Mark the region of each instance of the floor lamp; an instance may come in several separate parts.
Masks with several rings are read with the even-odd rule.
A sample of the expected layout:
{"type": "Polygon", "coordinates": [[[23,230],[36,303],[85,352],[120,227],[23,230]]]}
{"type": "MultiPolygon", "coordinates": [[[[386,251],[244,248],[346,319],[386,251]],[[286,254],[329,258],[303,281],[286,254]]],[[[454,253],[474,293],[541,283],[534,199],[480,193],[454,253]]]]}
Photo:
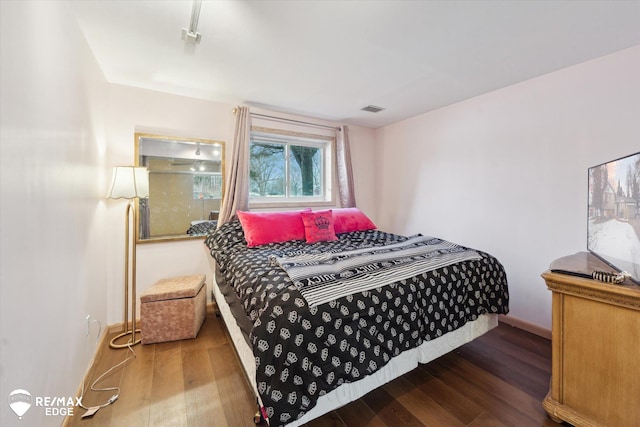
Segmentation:
{"type": "Polygon", "coordinates": [[[134,198],[145,198],[149,195],[148,172],[147,167],[117,166],[113,170],[113,178],[108,198],[117,199],[124,198],[128,200],[125,216],[125,246],[124,269],[124,315],[123,332],[112,339],[110,343],[110,348],[126,348],[137,344],[142,341],[135,335],[141,332],[136,328],[136,307],[137,303],[136,290],[136,244],[135,233],[130,234],[130,223],[135,227],[136,216],[134,198]],[[129,329],[128,316],[130,295],[131,297],[132,325],[129,329]],[[131,335],[130,341],[121,344],[117,343],[118,339],[131,335]],[[131,284],[131,292],[129,292],[129,277],[131,284]]]}

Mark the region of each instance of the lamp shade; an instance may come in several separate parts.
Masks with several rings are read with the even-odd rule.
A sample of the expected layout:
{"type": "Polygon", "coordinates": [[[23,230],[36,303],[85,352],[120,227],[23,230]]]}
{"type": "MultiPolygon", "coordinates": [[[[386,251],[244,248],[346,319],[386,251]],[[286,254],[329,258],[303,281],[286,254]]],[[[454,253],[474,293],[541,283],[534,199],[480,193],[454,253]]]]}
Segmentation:
{"type": "Polygon", "coordinates": [[[149,192],[148,171],[146,167],[122,166],[116,166],[113,170],[113,177],[108,197],[113,199],[124,198],[128,199],[139,198],[145,198],[149,196],[149,192]]]}

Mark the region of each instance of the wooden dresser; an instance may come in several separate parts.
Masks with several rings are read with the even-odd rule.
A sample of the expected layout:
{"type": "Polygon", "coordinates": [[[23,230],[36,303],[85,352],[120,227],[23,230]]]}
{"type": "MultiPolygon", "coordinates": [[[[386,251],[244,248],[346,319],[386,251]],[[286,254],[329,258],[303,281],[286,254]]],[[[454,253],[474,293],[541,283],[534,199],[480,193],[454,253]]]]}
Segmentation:
{"type": "Polygon", "coordinates": [[[552,293],[552,374],[550,390],[543,402],[544,408],[554,421],[567,421],[575,426],[640,427],[640,287],[628,280],[621,285],[610,284],[550,271],[556,269],[581,272],[589,274],[594,270],[611,271],[611,268],[590,253],[583,252],[554,261],[542,276],[552,293]]]}

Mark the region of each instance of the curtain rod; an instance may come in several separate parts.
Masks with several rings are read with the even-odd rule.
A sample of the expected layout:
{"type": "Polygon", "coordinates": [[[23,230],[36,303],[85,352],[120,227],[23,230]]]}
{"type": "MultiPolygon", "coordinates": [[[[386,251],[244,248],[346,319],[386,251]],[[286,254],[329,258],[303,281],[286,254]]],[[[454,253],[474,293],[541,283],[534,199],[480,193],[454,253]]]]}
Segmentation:
{"type": "MultiPolygon", "coordinates": [[[[297,120],[273,116],[257,113],[253,113],[249,112],[252,117],[257,117],[266,119],[271,120],[291,123],[300,124],[322,128],[328,129],[332,129],[337,131],[341,131],[341,128],[339,127],[332,126],[315,123],[308,122],[297,120]]],[[[234,108],[232,113],[236,114],[238,108],[234,108]]]]}

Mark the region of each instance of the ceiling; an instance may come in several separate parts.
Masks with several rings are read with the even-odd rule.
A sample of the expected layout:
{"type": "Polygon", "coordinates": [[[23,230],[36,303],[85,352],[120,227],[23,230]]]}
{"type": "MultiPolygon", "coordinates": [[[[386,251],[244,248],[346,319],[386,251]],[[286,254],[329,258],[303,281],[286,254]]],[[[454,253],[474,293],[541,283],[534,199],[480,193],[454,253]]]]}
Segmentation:
{"type": "Polygon", "coordinates": [[[497,89],[640,44],[640,1],[310,1],[203,1],[199,20],[200,44],[185,43],[180,32],[190,23],[192,1],[152,1],[76,0],[69,2],[95,56],[109,82],[221,102],[246,105],[375,128],[383,126],[497,89]],[[377,114],[360,110],[368,104],[386,108],[377,114]]]}

